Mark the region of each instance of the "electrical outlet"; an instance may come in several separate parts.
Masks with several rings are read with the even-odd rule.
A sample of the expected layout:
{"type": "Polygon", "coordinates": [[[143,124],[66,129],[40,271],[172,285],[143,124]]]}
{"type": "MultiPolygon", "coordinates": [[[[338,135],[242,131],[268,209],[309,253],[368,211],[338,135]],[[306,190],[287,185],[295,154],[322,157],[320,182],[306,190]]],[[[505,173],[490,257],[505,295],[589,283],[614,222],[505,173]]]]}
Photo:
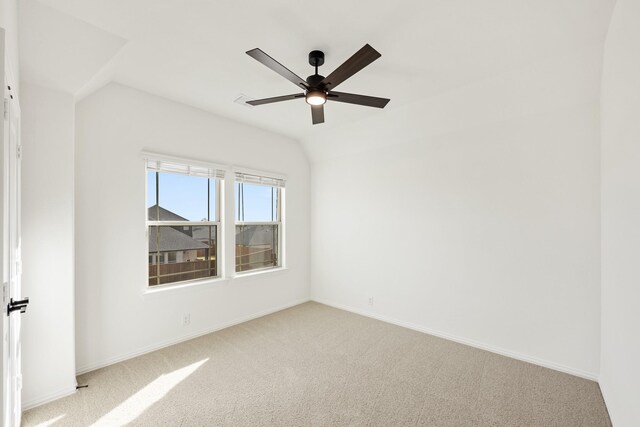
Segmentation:
{"type": "Polygon", "coordinates": [[[369,306],[373,306],[374,304],[374,299],[372,296],[368,298],[368,304],[369,306]]]}
{"type": "Polygon", "coordinates": [[[185,326],[190,324],[190,313],[188,313],[183,316],[183,325],[185,326]]]}

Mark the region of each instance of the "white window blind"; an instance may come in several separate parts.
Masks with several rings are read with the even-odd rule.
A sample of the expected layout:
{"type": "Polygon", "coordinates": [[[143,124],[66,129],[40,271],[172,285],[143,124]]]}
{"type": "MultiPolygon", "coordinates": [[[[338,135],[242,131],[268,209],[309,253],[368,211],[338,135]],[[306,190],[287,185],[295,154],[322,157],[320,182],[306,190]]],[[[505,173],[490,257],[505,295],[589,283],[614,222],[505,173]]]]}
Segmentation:
{"type": "Polygon", "coordinates": [[[285,179],[279,178],[269,177],[251,174],[246,173],[236,172],[235,177],[236,182],[251,184],[268,186],[281,188],[285,188],[285,179]]]}
{"type": "Polygon", "coordinates": [[[210,178],[224,179],[225,173],[224,169],[218,169],[214,167],[199,165],[193,165],[171,161],[151,159],[146,159],[148,170],[152,170],[158,172],[163,172],[210,178]]]}

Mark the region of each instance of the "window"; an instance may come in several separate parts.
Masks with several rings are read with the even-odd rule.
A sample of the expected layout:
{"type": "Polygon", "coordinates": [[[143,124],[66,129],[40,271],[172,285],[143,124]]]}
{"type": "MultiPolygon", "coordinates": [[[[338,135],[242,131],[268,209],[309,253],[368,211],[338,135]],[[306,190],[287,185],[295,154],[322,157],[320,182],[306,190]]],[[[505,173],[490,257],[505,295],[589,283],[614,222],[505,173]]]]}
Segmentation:
{"type": "Polygon", "coordinates": [[[220,230],[220,184],[225,172],[214,168],[158,160],[147,160],[147,216],[148,238],[148,285],[153,286],[218,276],[219,262],[218,234],[220,230]]]}
{"type": "Polygon", "coordinates": [[[281,217],[284,180],[241,173],[236,173],[235,181],[236,259],[236,272],[242,272],[259,269],[272,268],[280,266],[280,255],[282,227],[281,217]]]}

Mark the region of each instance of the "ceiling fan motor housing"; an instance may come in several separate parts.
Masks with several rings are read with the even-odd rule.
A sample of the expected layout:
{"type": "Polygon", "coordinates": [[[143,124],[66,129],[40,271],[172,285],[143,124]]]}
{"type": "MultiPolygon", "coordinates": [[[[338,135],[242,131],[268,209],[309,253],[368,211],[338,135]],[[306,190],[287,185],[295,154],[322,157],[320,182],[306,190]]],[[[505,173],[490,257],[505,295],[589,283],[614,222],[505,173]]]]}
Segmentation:
{"type": "Polygon", "coordinates": [[[310,87],[315,88],[320,88],[322,82],[324,78],[324,76],[317,74],[313,74],[315,75],[311,75],[306,78],[306,81],[310,87]]]}

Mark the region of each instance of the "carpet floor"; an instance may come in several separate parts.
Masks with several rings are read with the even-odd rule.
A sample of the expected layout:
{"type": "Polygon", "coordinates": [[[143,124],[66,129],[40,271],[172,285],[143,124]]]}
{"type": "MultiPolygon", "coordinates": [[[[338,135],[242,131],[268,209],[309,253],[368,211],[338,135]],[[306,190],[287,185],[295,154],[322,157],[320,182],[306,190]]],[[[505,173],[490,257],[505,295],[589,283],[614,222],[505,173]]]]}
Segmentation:
{"type": "Polygon", "coordinates": [[[382,426],[610,426],[608,415],[597,383],[315,303],[310,302],[82,375],[77,383],[90,385],[73,395],[27,411],[23,416],[23,426],[115,426],[128,425],[151,426],[330,426],[353,425],[382,426]]]}

